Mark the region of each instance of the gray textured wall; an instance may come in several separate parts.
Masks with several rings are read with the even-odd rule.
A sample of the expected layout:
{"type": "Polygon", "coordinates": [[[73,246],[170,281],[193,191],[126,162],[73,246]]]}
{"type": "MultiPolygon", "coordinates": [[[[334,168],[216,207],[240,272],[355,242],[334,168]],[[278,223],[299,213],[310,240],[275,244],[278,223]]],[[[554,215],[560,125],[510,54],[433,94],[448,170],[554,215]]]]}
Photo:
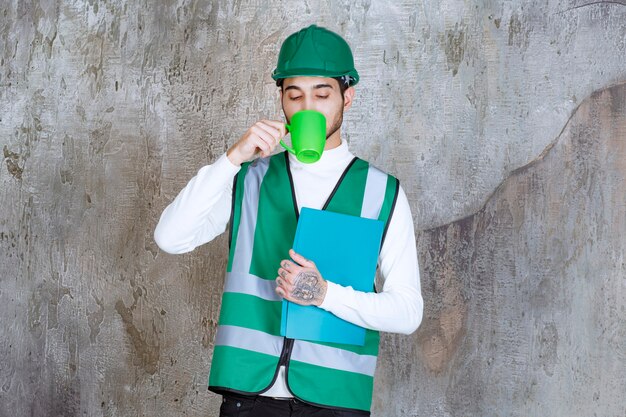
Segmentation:
{"type": "Polygon", "coordinates": [[[345,134],[354,152],[399,176],[414,209],[426,312],[421,328],[412,336],[384,335],[378,370],[373,416],[626,416],[626,91],[626,1],[597,1],[417,2],[407,1],[156,1],[9,1],[0,4],[0,142],[4,160],[0,177],[0,416],[53,416],[216,415],[220,398],[205,391],[227,254],[225,235],[188,255],[170,256],[159,251],[151,237],[161,211],[201,166],[216,159],[255,119],[280,116],[275,88],[270,77],[281,40],[304,25],[316,22],[343,34],[353,46],[361,77],[355,105],[346,116],[345,134]]]}

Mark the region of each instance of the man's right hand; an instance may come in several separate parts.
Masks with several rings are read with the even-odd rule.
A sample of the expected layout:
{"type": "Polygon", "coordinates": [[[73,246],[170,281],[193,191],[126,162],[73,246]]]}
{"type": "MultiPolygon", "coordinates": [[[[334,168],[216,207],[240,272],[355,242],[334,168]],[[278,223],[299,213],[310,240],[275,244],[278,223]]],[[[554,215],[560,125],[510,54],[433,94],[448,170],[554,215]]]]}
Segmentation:
{"type": "Polygon", "coordinates": [[[227,156],[232,163],[238,166],[245,162],[252,160],[259,156],[264,157],[270,156],[275,148],[283,137],[288,133],[285,124],[279,121],[263,120],[256,123],[246,131],[242,137],[227,151],[227,156]]]}

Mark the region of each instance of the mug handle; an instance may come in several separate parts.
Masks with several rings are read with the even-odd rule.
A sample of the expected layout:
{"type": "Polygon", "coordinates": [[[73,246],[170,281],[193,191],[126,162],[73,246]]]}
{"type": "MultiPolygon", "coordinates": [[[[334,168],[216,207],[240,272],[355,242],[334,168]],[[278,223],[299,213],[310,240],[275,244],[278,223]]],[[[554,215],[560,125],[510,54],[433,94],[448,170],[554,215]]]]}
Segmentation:
{"type": "MultiPolygon", "coordinates": [[[[295,155],[296,155],[296,153],[294,149],[287,146],[283,140],[281,138],[280,143],[286,150],[295,155]]],[[[291,126],[287,124],[286,125],[287,131],[291,132],[291,126]]]]}

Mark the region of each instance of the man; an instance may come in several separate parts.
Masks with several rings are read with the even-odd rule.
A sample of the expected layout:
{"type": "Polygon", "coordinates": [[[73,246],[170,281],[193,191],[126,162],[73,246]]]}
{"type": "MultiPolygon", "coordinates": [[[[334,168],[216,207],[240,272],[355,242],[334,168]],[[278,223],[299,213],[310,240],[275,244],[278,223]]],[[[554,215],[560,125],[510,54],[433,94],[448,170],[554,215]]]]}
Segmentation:
{"type": "Polygon", "coordinates": [[[343,112],[351,108],[359,78],[349,46],[339,35],[314,25],[293,34],[283,43],[273,77],[280,89],[280,97],[285,118],[288,122],[296,111],[311,109],[323,113],[327,121],[326,144],[320,161],[305,165],[287,152],[272,155],[278,143],[287,134],[284,122],[271,120],[258,121],[214,164],[203,167],[164,211],[155,231],[155,240],[165,252],[184,253],[212,240],[230,224],[230,253],[208,389],[224,396],[219,416],[368,416],[371,404],[374,371],[378,349],[378,331],[411,334],[421,323],[423,305],[420,288],[413,221],[406,196],[396,179],[352,155],[341,135],[343,112]],[[291,250],[299,211],[302,206],[379,219],[386,223],[378,265],[384,284],[381,292],[362,292],[324,280],[314,263],[291,250]],[[280,312],[283,298],[299,304],[317,306],[347,321],[367,329],[365,346],[316,343],[280,337],[280,312]]]}

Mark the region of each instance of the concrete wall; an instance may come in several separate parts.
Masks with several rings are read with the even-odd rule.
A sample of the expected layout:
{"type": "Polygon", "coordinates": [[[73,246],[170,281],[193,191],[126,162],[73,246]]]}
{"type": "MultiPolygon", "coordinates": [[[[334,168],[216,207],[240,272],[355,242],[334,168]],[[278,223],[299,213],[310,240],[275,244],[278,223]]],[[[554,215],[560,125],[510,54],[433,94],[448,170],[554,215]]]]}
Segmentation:
{"type": "Polygon", "coordinates": [[[161,211],[201,166],[214,160],[258,117],[280,117],[276,90],[270,77],[281,40],[302,26],[315,22],[341,33],[352,43],[361,77],[355,106],[346,115],[344,132],[353,152],[398,175],[409,197],[416,224],[425,308],[424,324],[413,336],[383,335],[373,410],[374,416],[624,416],[626,412],[626,260],[626,3],[618,1],[512,1],[508,2],[314,1],[28,1],[12,0],[0,4],[0,144],[4,158],[0,182],[0,416],[53,416],[216,415],[220,398],[205,391],[226,261],[225,235],[187,255],[173,256],[159,252],[151,236],[161,211]]]}

